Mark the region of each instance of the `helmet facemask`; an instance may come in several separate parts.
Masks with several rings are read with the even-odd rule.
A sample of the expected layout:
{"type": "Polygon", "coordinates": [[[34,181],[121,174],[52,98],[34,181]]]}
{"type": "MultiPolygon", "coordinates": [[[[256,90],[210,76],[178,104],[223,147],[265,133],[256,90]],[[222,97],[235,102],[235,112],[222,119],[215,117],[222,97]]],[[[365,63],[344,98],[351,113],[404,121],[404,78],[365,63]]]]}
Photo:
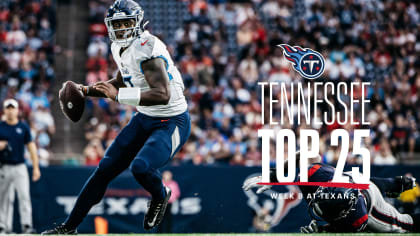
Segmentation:
{"type": "Polygon", "coordinates": [[[112,17],[105,17],[105,23],[108,30],[109,37],[111,41],[116,43],[122,47],[128,47],[132,42],[136,38],[143,33],[143,26],[141,25],[143,20],[143,12],[141,9],[137,14],[131,15],[127,15],[123,12],[114,13],[112,17]],[[124,24],[129,23],[129,28],[124,24]]]}

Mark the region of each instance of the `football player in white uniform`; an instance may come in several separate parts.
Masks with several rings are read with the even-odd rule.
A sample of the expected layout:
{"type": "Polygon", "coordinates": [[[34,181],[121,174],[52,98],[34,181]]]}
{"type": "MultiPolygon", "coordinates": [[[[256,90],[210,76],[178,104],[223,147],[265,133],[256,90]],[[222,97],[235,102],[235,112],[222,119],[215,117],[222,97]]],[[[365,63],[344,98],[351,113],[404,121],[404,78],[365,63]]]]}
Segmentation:
{"type": "Polygon", "coordinates": [[[85,96],[109,98],[118,103],[135,106],[138,112],[122,130],[106,151],[104,157],[81,191],[72,211],[64,223],[44,232],[43,234],[75,234],[78,227],[93,205],[99,203],[103,196],[110,181],[126,169],[130,169],[138,183],[151,194],[152,198],[142,226],[148,231],[159,224],[162,219],[172,191],[163,185],[158,169],[167,164],[174,155],[188,139],[190,132],[190,119],[185,98],[183,94],[184,87],[182,79],[169,54],[164,43],[144,29],[143,10],[134,0],[117,0],[108,10],[105,22],[112,42],[111,49],[113,57],[119,68],[118,76],[106,82],[99,82],[91,86],[79,86],[85,96]]]}

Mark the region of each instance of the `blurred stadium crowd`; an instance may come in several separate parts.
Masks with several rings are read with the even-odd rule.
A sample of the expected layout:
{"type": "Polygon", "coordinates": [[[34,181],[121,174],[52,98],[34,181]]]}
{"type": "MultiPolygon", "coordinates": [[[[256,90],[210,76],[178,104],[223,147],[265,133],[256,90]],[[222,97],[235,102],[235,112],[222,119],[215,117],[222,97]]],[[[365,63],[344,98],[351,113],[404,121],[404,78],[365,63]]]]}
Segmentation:
{"type": "MultiPolygon", "coordinates": [[[[284,59],[282,50],[275,46],[281,43],[306,47],[319,51],[326,58],[326,71],[321,79],[336,82],[347,82],[368,81],[372,84],[365,95],[357,88],[353,97],[367,96],[372,103],[365,115],[371,123],[371,136],[364,145],[371,150],[373,164],[395,164],[420,152],[420,56],[420,3],[413,1],[364,1],[352,0],[340,1],[266,0],[238,1],[212,0],[165,1],[165,6],[159,5],[162,1],[139,1],[145,8],[145,17],[152,20],[148,28],[165,42],[184,78],[185,90],[192,119],[191,137],[174,159],[173,163],[197,165],[201,164],[260,165],[261,156],[257,132],[261,124],[261,106],[259,81],[274,81],[290,83],[303,82],[302,78],[292,70],[290,63],[284,59]],[[184,9],[182,15],[174,11],[176,7],[184,9]],[[161,14],[167,8],[175,14],[161,14]]],[[[0,39],[2,50],[0,57],[0,98],[17,96],[23,109],[24,117],[29,120],[40,147],[40,152],[45,151],[47,156],[50,137],[54,132],[54,125],[49,106],[51,100],[50,85],[54,79],[52,38],[55,27],[55,12],[49,0],[6,1],[0,2],[0,39]]],[[[88,119],[85,125],[87,144],[84,150],[85,165],[96,165],[102,157],[105,149],[128,121],[135,111],[132,107],[120,105],[105,99],[89,99],[87,107],[88,119]]],[[[112,58],[106,28],[103,22],[104,14],[113,0],[89,0],[90,43],[87,49],[86,84],[107,80],[116,74],[117,68],[112,58]]],[[[310,128],[318,130],[321,136],[321,152],[326,163],[335,163],[341,147],[331,148],[329,138],[331,129],[339,128],[339,124],[307,127],[286,124],[277,128],[291,128],[295,130],[310,128]]],[[[357,163],[359,158],[350,156],[348,160],[357,163]]],[[[356,128],[349,125],[341,128],[349,130],[356,128]]],[[[360,108],[356,106],[356,113],[360,114],[360,108]]],[[[320,106],[322,112],[326,106],[320,106]]]]}
{"type": "MultiPolygon", "coordinates": [[[[183,23],[172,36],[152,27],[148,28],[166,43],[183,75],[190,112],[192,116],[192,135],[174,161],[181,163],[203,164],[224,163],[235,165],[259,165],[261,160],[257,134],[257,129],[261,127],[261,105],[258,81],[275,81],[293,83],[304,81],[291,68],[290,64],[283,58],[281,49],[275,46],[281,43],[311,48],[320,51],[326,59],[326,71],[322,79],[337,82],[342,81],[349,82],[368,81],[372,83],[366,94],[361,94],[360,88],[355,90],[354,97],[367,96],[371,101],[371,106],[365,115],[371,123],[371,138],[364,143],[371,151],[374,164],[395,164],[403,152],[409,156],[420,149],[420,137],[419,128],[420,62],[419,58],[420,46],[416,39],[420,37],[419,16],[420,4],[413,1],[320,1],[258,0],[237,2],[218,0],[210,1],[195,0],[178,2],[189,10],[183,18],[183,23]]],[[[96,164],[100,159],[104,150],[132,115],[134,109],[104,100],[90,100],[91,117],[86,126],[86,137],[90,142],[84,151],[89,163],[96,164]]],[[[103,24],[104,13],[111,2],[107,0],[90,0],[91,41],[87,51],[88,57],[86,83],[91,84],[100,80],[107,80],[111,75],[115,75],[116,67],[110,54],[106,30],[103,24]]],[[[332,129],[339,128],[339,124],[308,127],[304,125],[295,126],[285,124],[282,128],[302,129],[311,128],[319,130],[321,137],[321,151],[325,162],[334,163],[337,159],[341,147],[329,148],[329,134],[332,129]]],[[[149,10],[144,15],[159,13],[148,6],[149,10]]],[[[358,162],[358,158],[349,157],[351,162],[358,162]]],[[[350,130],[357,128],[350,126],[341,127],[350,130]]],[[[155,3],[156,8],[166,8],[155,3]]],[[[144,5],[150,1],[140,1],[144,5]]],[[[360,107],[355,110],[360,115],[360,107]]],[[[326,106],[320,106],[322,112],[326,106]]],[[[170,16],[158,15],[164,18],[170,16]]],[[[348,96],[343,99],[349,101],[348,96]]]]}
{"type": "Polygon", "coordinates": [[[0,99],[2,101],[7,98],[16,98],[19,102],[21,117],[29,123],[32,132],[32,136],[37,143],[41,165],[47,164],[50,157],[51,136],[55,134],[55,125],[54,120],[51,114],[50,106],[53,95],[51,90],[55,77],[53,65],[54,65],[54,39],[56,20],[56,11],[52,0],[1,0],[0,5],[0,99]]]}

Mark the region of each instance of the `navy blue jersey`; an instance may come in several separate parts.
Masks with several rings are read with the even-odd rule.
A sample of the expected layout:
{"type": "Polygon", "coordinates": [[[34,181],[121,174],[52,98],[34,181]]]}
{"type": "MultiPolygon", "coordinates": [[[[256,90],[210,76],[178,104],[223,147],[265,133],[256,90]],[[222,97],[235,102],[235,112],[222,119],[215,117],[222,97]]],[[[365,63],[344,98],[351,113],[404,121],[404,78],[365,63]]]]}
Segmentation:
{"type": "MultiPolygon", "coordinates": [[[[332,227],[336,229],[331,231],[344,232],[359,232],[363,230],[366,226],[368,221],[368,213],[365,200],[363,196],[359,196],[356,204],[354,209],[344,218],[334,221],[327,220],[327,221],[332,227]]],[[[328,211],[326,214],[328,215],[328,211]]]]}
{"type": "MultiPolygon", "coordinates": [[[[367,223],[368,219],[367,209],[366,204],[364,197],[360,195],[356,204],[353,210],[344,218],[337,220],[329,219],[328,216],[331,215],[327,212],[323,212],[323,219],[330,224],[329,231],[344,232],[358,232],[364,229],[367,223]]],[[[332,180],[335,172],[335,168],[326,164],[316,163],[309,166],[308,171],[308,182],[328,182],[332,180]]],[[[306,200],[309,201],[312,199],[306,197],[311,194],[315,193],[319,186],[299,186],[306,200]]]]}
{"type": "Polygon", "coordinates": [[[24,163],[24,145],[32,141],[32,139],[29,126],[23,122],[19,121],[16,125],[10,125],[3,121],[0,121],[0,140],[4,140],[8,142],[7,150],[5,150],[2,152],[8,151],[8,155],[1,155],[1,162],[7,164],[17,164],[24,163]]]}
{"type": "MultiPolygon", "coordinates": [[[[334,175],[335,169],[335,168],[329,165],[325,164],[317,163],[313,163],[315,164],[310,165],[308,169],[308,182],[328,182],[332,180],[334,175]]],[[[303,194],[306,195],[309,193],[315,193],[315,192],[318,188],[318,186],[300,186],[300,188],[303,194]]],[[[300,177],[298,176],[296,181],[300,181],[300,177]]]]}

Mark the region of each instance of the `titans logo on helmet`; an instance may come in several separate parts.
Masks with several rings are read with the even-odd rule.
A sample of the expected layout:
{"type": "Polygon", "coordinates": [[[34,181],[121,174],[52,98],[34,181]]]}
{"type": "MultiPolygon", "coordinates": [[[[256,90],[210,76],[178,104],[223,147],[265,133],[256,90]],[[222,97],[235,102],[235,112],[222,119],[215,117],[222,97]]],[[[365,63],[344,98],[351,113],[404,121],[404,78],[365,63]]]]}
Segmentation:
{"type": "Polygon", "coordinates": [[[295,70],[304,77],[310,79],[314,79],[319,77],[323,74],[325,67],[325,60],[321,54],[311,49],[307,48],[303,49],[298,46],[292,46],[284,44],[277,45],[282,48],[284,53],[285,58],[292,63],[295,70]]]}

